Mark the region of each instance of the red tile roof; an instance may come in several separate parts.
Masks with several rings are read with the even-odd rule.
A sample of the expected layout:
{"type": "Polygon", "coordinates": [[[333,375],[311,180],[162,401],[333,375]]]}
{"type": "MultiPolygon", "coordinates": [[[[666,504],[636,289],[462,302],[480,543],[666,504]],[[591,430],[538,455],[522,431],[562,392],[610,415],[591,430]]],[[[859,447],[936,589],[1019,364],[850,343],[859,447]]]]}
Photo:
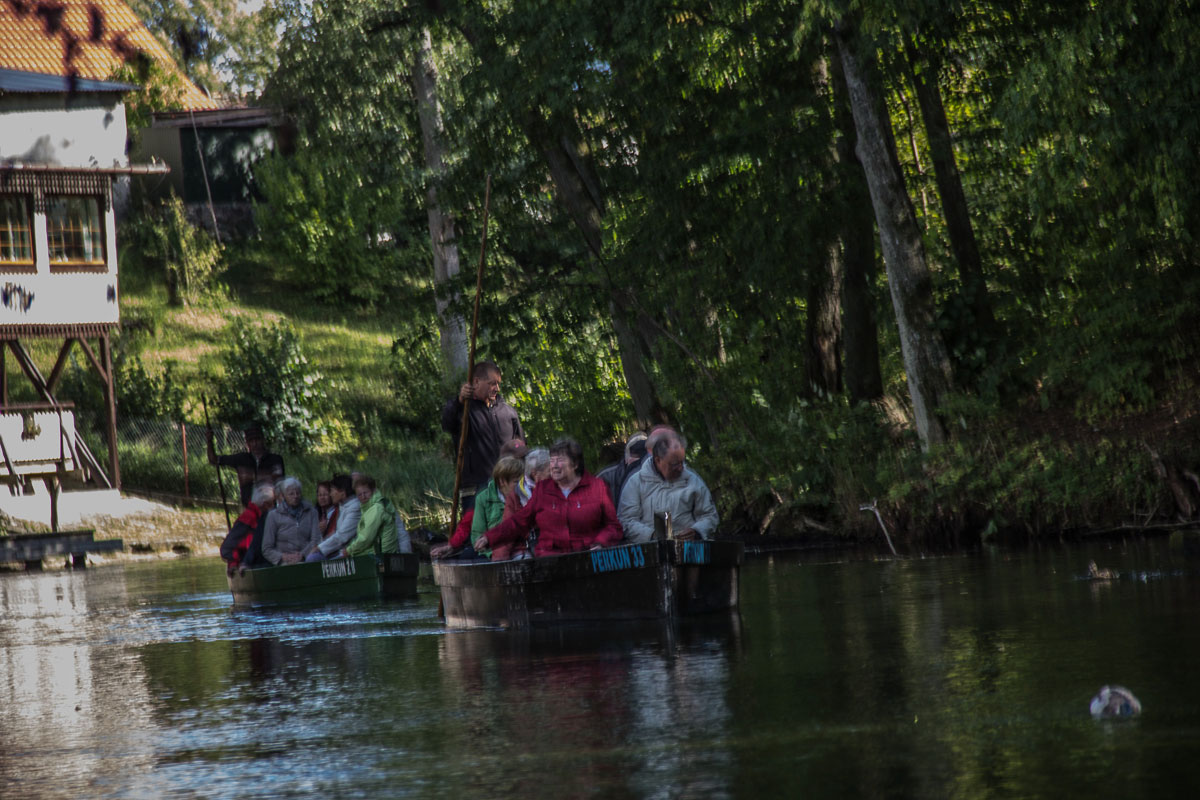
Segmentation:
{"type": "Polygon", "coordinates": [[[179,76],[183,85],[182,106],[185,110],[216,109],[220,104],[207,96],[184,75],[167,51],[122,0],[0,0],[0,68],[4,68],[65,77],[73,73],[82,79],[109,80],[124,61],[125,55],[141,51],[166,71],[179,76]]]}

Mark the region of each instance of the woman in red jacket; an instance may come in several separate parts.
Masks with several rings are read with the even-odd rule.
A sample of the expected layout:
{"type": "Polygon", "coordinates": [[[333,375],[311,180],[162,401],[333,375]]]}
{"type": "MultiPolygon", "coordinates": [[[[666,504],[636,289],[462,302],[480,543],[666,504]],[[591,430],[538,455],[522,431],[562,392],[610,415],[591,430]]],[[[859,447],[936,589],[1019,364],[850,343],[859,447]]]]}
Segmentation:
{"type": "Polygon", "coordinates": [[[541,556],[598,548],[618,544],[624,535],[605,484],[585,471],[582,449],[572,438],[562,438],[550,447],[550,478],[537,482],[529,502],[507,519],[483,534],[488,546],[492,547],[524,539],[533,527],[539,531],[534,554],[541,556]]]}

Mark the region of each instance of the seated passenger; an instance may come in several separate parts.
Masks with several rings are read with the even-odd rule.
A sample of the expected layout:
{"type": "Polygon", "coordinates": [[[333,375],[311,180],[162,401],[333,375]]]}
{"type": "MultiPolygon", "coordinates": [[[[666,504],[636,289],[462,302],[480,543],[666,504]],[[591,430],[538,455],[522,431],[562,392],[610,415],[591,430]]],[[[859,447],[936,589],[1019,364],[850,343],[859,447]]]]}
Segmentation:
{"type": "Polygon", "coordinates": [[[265,565],[262,554],[262,540],[267,513],[275,503],[275,492],[273,486],[267,481],[254,486],[249,501],[229,531],[220,548],[221,557],[227,562],[227,573],[265,565]]]}
{"type": "Polygon", "coordinates": [[[471,532],[472,545],[480,556],[489,557],[495,561],[511,559],[516,551],[524,552],[523,544],[515,547],[511,544],[500,545],[494,549],[487,547],[478,540],[484,531],[499,524],[509,512],[506,508],[506,500],[513,492],[516,485],[524,475],[525,467],[521,459],[511,456],[503,456],[493,468],[492,478],[476,496],[475,509],[471,532]]]}
{"type": "Polygon", "coordinates": [[[329,527],[336,506],[332,501],[330,493],[330,481],[322,481],[317,484],[314,506],[318,515],[318,529],[322,538],[333,532],[329,527]]]}
{"type": "Polygon", "coordinates": [[[361,512],[355,536],[347,545],[345,551],[347,556],[356,556],[374,553],[377,539],[382,553],[400,553],[397,523],[398,514],[393,503],[377,490],[375,481],[370,475],[360,474],[354,484],[354,489],[360,505],[361,512]]]}
{"type": "Polygon", "coordinates": [[[361,511],[359,500],[353,494],[353,487],[350,477],[344,474],[338,474],[331,479],[331,499],[336,507],[336,527],[332,535],[326,535],[306,557],[305,561],[315,561],[338,557],[345,546],[356,534],[361,511]]]}
{"type": "Polygon", "coordinates": [[[675,539],[710,539],[718,524],[719,517],[708,488],[702,479],[685,464],[686,443],[677,432],[670,430],[655,438],[650,455],[638,471],[628,479],[622,490],[618,516],[629,540],[638,544],[653,539],[655,514],[670,512],[675,539]]]}
{"type": "Polygon", "coordinates": [[[615,507],[619,509],[621,491],[628,477],[635,472],[640,465],[646,450],[646,434],[639,431],[630,436],[624,445],[623,459],[609,466],[597,473],[596,477],[604,482],[608,488],[615,507]]]}
{"type": "Polygon", "coordinates": [[[582,449],[572,438],[562,438],[550,448],[550,479],[537,482],[530,501],[497,526],[486,531],[478,541],[486,547],[495,547],[502,544],[522,542],[535,525],[539,532],[534,552],[539,556],[602,548],[620,542],[623,534],[605,485],[585,471],[582,449]]]}
{"type": "Polygon", "coordinates": [[[514,492],[506,498],[506,514],[510,514],[528,503],[534,487],[538,481],[549,477],[549,451],[544,448],[537,448],[527,452],[524,461],[526,472],[515,488],[514,492]]]}
{"type": "Polygon", "coordinates": [[[300,480],[289,475],[279,482],[278,489],[282,500],[267,514],[262,543],[262,552],[265,559],[275,565],[297,563],[320,542],[318,511],[302,497],[300,480]]]}
{"type": "Polygon", "coordinates": [[[454,557],[461,558],[475,558],[477,555],[469,543],[474,513],[473,509],[469,509],[465,513],[446,544],[438,545],[430,549],[430,559],[437,560],[454,557]]]}

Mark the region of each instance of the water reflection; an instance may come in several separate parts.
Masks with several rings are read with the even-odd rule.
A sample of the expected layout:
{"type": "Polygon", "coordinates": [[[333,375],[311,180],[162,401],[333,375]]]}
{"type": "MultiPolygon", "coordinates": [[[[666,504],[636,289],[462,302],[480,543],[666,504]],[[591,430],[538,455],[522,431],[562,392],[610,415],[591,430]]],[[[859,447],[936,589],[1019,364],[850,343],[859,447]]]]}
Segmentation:
{"type": "MultiPolygon", "coordinates": [[[[89,596],[93,584],[70,572],[47,572],[0,579],[0,694],[0,785],[37,796],[79,796],[81,786],[102,794],[109,774],[115,770],[145,772],[153,759],[143,733],[149,728],[149,698],[142,664],[119,652],[90,643],[91,612],[98,599],[89,596]],[[117,702],[121,713],[112,713],[117,702]]],[[[105,600],[125,601],[124,585],[117,574],[102,593],[105,600]]]]}
{"type": "Polygon", "coordinates": [[[346,607],[233,609],[219,564],[201,560],[32,575],[0,574],[0,796],[56,797],[503,796],[759,797],[784,795],[877,797],[1170,795],[1191,782],[1190,755],[1199,744],[1200,688],[1191,674],[1200,654],[1198,565],[1159,544],[1134,541],[1119,547],[1049,548],[933,559],[808,563],[798,554],[750,561],[743,571],[741,615],[663,624],[569,627],[538,631],[446,630],[437,618],[437,597],[346,607]],[[1095,723],[1086,712],[1091,693],[1110,681],[1131,687],[1147,710],[1133,723],[1095,723]],[[1119,572],[1119,580],[1096,582],[1085,578],[1090,557],[1119,572]]]}

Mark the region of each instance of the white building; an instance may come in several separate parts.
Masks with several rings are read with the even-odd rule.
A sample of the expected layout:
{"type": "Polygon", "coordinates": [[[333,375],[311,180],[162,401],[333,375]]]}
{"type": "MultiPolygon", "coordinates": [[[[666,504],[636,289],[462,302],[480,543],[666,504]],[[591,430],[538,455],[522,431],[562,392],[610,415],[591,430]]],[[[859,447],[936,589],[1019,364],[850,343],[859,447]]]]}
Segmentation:
{"type": "Polygon", "coordinates": [[[61,14],[52,27],[32,4],[0,3],[0,424],[7,436],[0,434],[0,482],[27,484],[30,477],[43,477],[53,496],[62,473],[79,470],[99,484],[120,486],[110,335],[120,322],[113,179],[130,174],[169,171],[163,164],[130,164],[123,96],[138,87],[111,78],[131,64],[153,64],[178,77],[183,107],[210,110],[217,106],[183,76],[162,47],[121,0],[65,0],[54,5],[61,14]],[[106,471],[75,436],[68,405],[55,398],[55,386],[74,346],[81,348],[105,385],[109,455],[106,471]],[[15,408],[9,401],[9,355],[45,402],[15,408]],[[61,340],[57,361],[47,374],[40,370],[21,341],[33,338],[61,340]],[[21,430],[21,446],[13,439],[12,430],[21,430]],[[14,459],[8,453],[20,451],[28,458],[14,459]],[[44,447],[30,447],[44,438],[44,447]]]}

